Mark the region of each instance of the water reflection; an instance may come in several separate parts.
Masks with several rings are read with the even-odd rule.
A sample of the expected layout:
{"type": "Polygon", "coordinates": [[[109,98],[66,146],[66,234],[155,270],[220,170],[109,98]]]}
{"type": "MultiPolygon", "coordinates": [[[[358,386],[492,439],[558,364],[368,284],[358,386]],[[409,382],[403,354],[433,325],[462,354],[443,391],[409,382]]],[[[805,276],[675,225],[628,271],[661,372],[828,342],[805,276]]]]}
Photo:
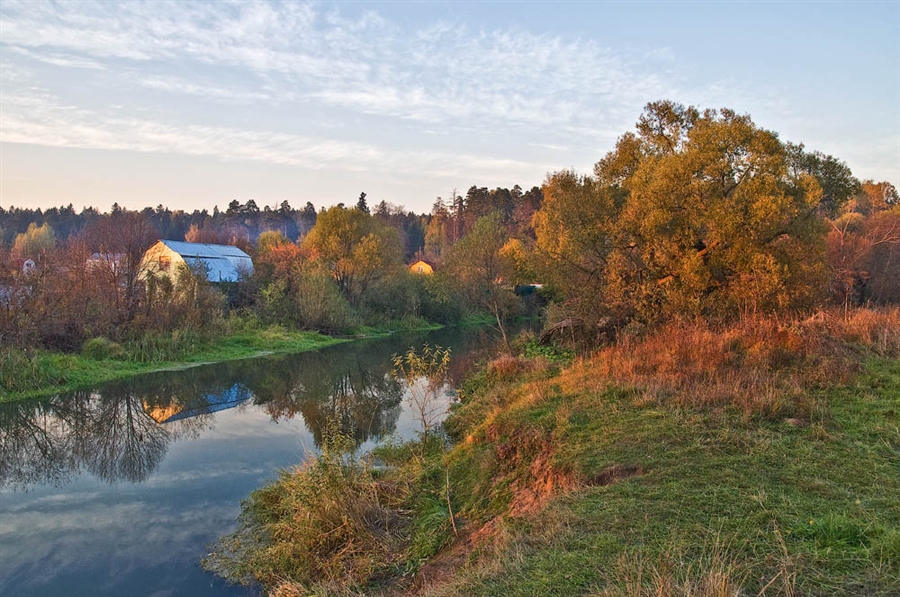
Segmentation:
{"type": "Polygon", "coordinates": [[[379,439],[394,432],[400,414],[403,391],[401,384],[389,375],[389,361],[384,355],[358,352],[349,357],[336,352],[327,354],[305,355],[297,361],[297,367],[291,370],[292,375],[286,391],[257,394],[257,403],[262,405],[273,419],[290,419],[300,413],[306,427],[312,434],[316,448],[321,448],[325,429],[336,429],[360,443],[373,439],[379,439]]]}
{"type": "Polygon", "coordinates": [[[195,435],[209,424],[209,419],[201,416],[164,426],[156,422],[145,405],[148,401],[144,395],[114,386],[99,392],[78,392],[41,401],[20,402],[0,405],[0,485],[24,489],[34,484],[60,485],[84,470],[97,478],[111,483],[122,480],[137,482],[144,480],[162,461],[169,443],[177,437],[195,435]]]}
{"type": "Polygon", "coordinates": [[[277,476],[277,471],[300,463],[335,419],[345,433],[370,444],[390,433],[409,439],[419,424],[406,408],[403,389],[390,375],[391,355],[427,343],[452,347],[450,382],[455,387],[471,364],[486,357],[499,339],[481,330],[460,329],[344,344],[317,352],[248,360],[151,375],[45,400],[0,404],[0,594],[23,596],[175,595],[239,597],[246,593],[206,574],[197,563],[213,540],[232,529],[242,498],[277,476]]]}
{"type": "MultiPolygon", "coordinates": [[[[164,372],[43,400],[0,404],[0,487],[27,489],[36,484],[60,485],[84,471],[107,483],[144,481],[161,463],[172,440],[194,437],[215,425],[214,412],[255,404],[261,407],[275,422],[301,416],[317,448],[321,447],[324,430],[336,428],[361,443],[394,434],[401,411],[404,387],[390,375],[390,355],[422,342],[424,335],[339,346],[317,352],[232,362],[175,372],[164,372]]],[[[455,345],[451,371],[451,384],[455,384],[478,353],[470,348],[487,343],[479,332],[450,333],[448,339],[455,345]]]]}

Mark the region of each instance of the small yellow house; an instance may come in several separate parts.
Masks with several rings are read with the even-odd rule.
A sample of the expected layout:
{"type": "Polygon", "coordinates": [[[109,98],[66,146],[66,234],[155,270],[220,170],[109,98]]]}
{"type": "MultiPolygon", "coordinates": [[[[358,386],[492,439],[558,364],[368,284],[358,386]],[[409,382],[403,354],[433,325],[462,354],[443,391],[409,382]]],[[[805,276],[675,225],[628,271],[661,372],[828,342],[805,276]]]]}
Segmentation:
{"type": "Polygon", "coordinates": [[[427,261],[423,260],[419,260],[409,265],[409,271],[413,273],[430,275],[434,273],[434,265],[427,261]]]}

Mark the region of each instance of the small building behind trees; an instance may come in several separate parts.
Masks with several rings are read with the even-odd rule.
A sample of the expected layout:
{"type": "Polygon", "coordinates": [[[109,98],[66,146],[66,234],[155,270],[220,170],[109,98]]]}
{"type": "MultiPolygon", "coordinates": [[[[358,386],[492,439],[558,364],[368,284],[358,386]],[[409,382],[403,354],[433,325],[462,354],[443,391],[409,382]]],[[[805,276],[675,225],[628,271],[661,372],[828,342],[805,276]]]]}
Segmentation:
{"type": "Polygon", "coordinates": [[[408,266],[409,271],[413,273],[420,274],[424,274],[429,275],[434,273],[434,263],[424,260],[418,260],[408,266]]]}
{"type": "Polygon", "coordinates": [[[34,260],[29,258],[20,258],[11,260],[12,264],[12,272],[24,274],[31,274],[35,272],[37,268],[37,266],[34,260]]]}
{"type": "Polygon", "coordinates": [[[160,240],[145,252],[141,265],[141,271],[175,278],[180,265],[185,265],[193,271],[204,273],[208,281],[215,283],[224,282],[236,282],[253,273],[253,264],[249,255],[235,246],[167,240],[160,240]]]}

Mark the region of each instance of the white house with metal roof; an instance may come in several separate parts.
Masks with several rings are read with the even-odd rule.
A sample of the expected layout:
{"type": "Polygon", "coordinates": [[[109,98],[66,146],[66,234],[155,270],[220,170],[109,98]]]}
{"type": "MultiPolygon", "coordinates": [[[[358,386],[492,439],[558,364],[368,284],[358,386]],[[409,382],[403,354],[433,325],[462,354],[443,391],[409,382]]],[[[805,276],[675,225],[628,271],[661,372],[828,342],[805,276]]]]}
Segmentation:
{"type": "Polygon", "coordinates": [[[253,264],[249,255],[235,246],[167,240],[160,240],[145,252],[140,268],[144,271],[174,277],[180,265],[185,264],[194,271],[205,273],[209,282],[235,282],[253,273],[253,264]]]}

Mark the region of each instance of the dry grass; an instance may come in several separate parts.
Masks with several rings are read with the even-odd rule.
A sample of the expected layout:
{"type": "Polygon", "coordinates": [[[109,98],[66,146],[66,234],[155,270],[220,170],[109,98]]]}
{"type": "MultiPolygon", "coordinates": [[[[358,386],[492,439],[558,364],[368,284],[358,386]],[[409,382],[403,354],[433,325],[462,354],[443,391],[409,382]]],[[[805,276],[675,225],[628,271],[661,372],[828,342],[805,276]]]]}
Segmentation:
{"type": "Polygon", "coordinates": [[[502,356],[489,362],[487,366],[487,375],[497,381],[509,381],[515,379],[524,374],[531,373],[546,368],[547,364],[546,360],[542,358],[524,358],[507,355],[502,356]]]}
{"type": "Polygon", "coordinates": [[[626,384],[638,390],[638,401],[662,403],[681,407],[700,408],[735,406],[747,415],[772,420],[784,418],[807,420],[814,409],[808,390],[818,386],[844,382],[859,370],[860,354],[870,352],[885,356],[900,355],[900,308],[875,310],[861,309],[844,316],[823,311],[809,318],[782,321],[772,318],[747,319],[728,328],[716,328],[703,321],[674,322],[643,338],[627,340],[602,350],[580,366],[592,376],[626,384]]]}
{"type": "Polygon", "coordinates": [[[699,555],[678,553],[671,551],[650,563],[641,552],[625,554],[619,557],[614,572],[609,575],[607,588],[598,593],[598,597],[742,597],[746,595],[742,588],[748,573],[745,567],[741,566],[738,559],[717,539],[714,544],[706,548],[699,555]]]}
{"type": "Polygon", "coordinates": [[[241,528],[234,534],[221,540],[216,549],[204,562],[204,566],[236,582],[261,584],[272,594],[285,596],[316,593],[350,594],[402,559],[409,524],[408,515],[399,508],[407,493],[406,488],[376,480],[363,463],[332,447],[296,471],[283,474],[277,482],[253,493],[245,505],[241,528]]]}

